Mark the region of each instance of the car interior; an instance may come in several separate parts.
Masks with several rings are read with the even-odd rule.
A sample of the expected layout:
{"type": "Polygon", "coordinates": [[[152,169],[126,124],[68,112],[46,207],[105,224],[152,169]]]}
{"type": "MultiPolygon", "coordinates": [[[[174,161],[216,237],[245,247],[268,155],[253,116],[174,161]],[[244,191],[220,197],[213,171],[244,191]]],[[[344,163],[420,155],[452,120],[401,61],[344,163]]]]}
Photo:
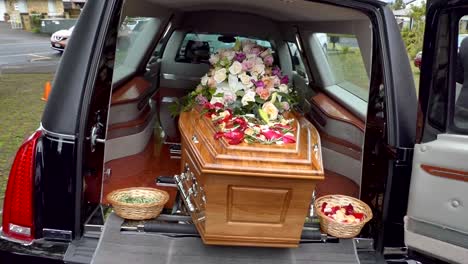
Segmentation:
{"type": "MultiPolygon", "coordinates": [[[[254,1],[240,0],[233,4],[227,4],[222,1],[204,3],[188,0],[147,0],[137,2],[126,1],[120,21],[123,25],[137,18],[141,25],[138,31],[130,34],[124,26],[120,27],[118,41],[128,43],[122,46],[117,43],[116,59],[106,138],[101,203],[107,205],[106,195],[116,189],[136,186],[161,188],[169,192],[171,198],[165,208],[172,208],[177,192],[176,188],[166,186],[160,181],[166,177],[172,177],[181,171],[180,157],[181,153],[178,119],[171,110],[179,99],[195,88],[209,68],[208,57],[221,48],[232,47],[237,39],[250,39],[265,47],[271,47],[274,52],[275,62],[290,79],[290,85],[296,89],[300,98],[298,109],[320,132],[325,173],[325,180],[319,183],[315,191],[317,197],[328,194],[342,194],[359,197],[361,181],[362,157],[370,75],[372,37],[371,22],[365,14],[351,9],[308,1],[254,1]]],[[[84,182],[93,182],[91,175],[84,182]]],[[[95,188],[88,188],[85,192],[93,192],[95,188]]]]}

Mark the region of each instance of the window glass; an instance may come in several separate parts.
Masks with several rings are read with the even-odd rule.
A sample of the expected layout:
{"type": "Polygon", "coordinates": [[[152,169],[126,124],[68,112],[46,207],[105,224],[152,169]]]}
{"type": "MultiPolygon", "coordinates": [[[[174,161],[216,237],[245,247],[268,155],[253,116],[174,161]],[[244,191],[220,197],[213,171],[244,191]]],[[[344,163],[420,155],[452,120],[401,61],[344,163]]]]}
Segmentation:
{"type": "Polygon", "coordinates": [[[140,17],[125,17],[119,29],[118,35],[114,74],[113,83],[124,78],[135,71],[149,46],[152,45],[152,41],[160,26],[160,20],[156,18],[140,17]]]}
{"type": "Polygon", "coordinates": [[[298,48],[296,44],[292,42],[288,42],[288,45],[291,57],[293,69],[293,71],[297,72],[297,73],[308,81],[308,77],[307,76],[305,67],[300,53],[298,48]]]}
{"type": "Polygon", "coordinates": [[[361,51],[356,36],[352,35],[323,33],[313,33],[314,41],[318,42],[324,53],[331,73],[335,83],[337,85],[365,101],[368,101],[369,85],[369,78],[366,70],[361,51]]]}
{"type": "Polygon", "coordinates": [[[210,54],[214,53],[220,49],[231,48],[235,45],[235,39],[243,40],[248,39],[255,41],[259,45],[269,48],[273,47],[269,41],[248,38],[239,36],[235,37],[229,37],[215,34],[187,33],[183,41],[175,59],[177,62],[196,63],[210,63],[208,62],[210,54]]]}
{"type": "Polygon", "coordinates": [[[468,16],[463,16],[459,22],[459,33],[457,37],[457,60],[455,72],[455,78],[456,82],[455,87],[455,99],[453,124],[454,124],[456,128],[461,129],[468,132],[468,37],[468,16]]]}

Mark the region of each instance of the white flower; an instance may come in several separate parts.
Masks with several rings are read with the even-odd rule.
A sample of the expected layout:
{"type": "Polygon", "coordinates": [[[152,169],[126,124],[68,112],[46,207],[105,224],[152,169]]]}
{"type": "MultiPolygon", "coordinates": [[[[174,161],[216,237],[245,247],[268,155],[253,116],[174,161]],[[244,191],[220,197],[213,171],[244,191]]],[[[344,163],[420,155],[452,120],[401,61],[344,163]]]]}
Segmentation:
{"type": "Polygon", "coordinates": [[[262,63],[260,64],[255,64],[251,72],[254,76],[262,75],[264,73],[265,69],[265,65],[262,63]]]}
{"type": "Polygon", "coordinates": [[[245,73],[244,73],[240,75],[239,76],[239,77],[241,81],[242,84],[248,88],[249,88],[254,85],[253,84],[251,81],[251,77],[249,76],[245,73]]]}
{"type": "Polygon", "coordinates": [[[215,80],[218,84],[222,82],[226,79],[227,75],[226,77],[226,70],[227,69],[223,68],[218,70],[215,72],[214,78],[215,80]]]}
{"type": "Polygon", "coordinates": [[[213,65],[217,63],[218,63],[219,59],[220,59],[218,54],[212,54],[210,57],[209,62],[213,65]]]}
{"type": "Polygon", "coordinates": [[[208,82],[209,79],[207,75],[205,74],[201,79],[201,84],[204,86],[206,86],[208,82]]]}
{"type": "Polygon", "coordinates": [[[263,104],[262,109],[264,112],[268,114],[269,120],[275,120],[277,119],[279,110],[276,107],[272,102],[267,102],[263,104]]]}
{"type": "Polygon", "coordinates": [[[214,104],[219,102],[220,103],[224,105],[225,104],[224,95],[223,93],[223,95],[218,97],[219,96],[213,96],[210,101],[211,104],[214,104]]]}
{"type": "Polygon", "coordinates": [[[241,89],[245,88],[244,87],[239,81],[238,77],[236,75],[230,74],[229,73],[228,80],[230,91],[234,92],[234,93],[241,89]]]}
{"type": "Polygon", "coordinates": [[[279,91],[283,93],[288,93],[289,91],[288,86],[286,84],[283,84],[279,85],[279,91]]]}
{"type": "Polygon", "coordinates": [[[255,102],[255,97],[256,93],[254,91],[250,90],[248,90],[244,95],[241,100],[242,105],[244,106],[248,105],[249,102],[255,102]]]}
{"type": "Polygon", "coordinates": [[[229,72],[234,75],[238,75],[242,70],[242,64],[240,62],[236,61],[229,67],[229,72]]]}
{"type": "Polygon", "coordinates": [[[235,52],[232,50],[225,50],[224,52],[223,50],[222,56],[226,58],[230,61],[232,61],[235,56],[235,52]]]}

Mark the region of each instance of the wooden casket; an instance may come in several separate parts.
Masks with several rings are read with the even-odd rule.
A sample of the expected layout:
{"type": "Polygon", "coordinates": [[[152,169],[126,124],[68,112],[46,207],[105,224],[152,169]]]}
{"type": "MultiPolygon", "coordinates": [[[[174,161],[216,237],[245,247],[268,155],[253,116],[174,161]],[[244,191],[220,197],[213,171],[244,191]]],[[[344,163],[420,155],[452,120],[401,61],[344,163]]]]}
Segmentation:
{"type": "Polygon", "coordinates": [[[308,213],[312,195],[316,183],[324,178],[319,134],[313,125],[301,116],[295,114],[296,130],[296,143],[280,145],[248,144],[229,145],[225,139],[214,139],[215,129],[211,121],[195,110],[181,114],[179,121],[182,141],[182,173],[175,177],[183,199],[205,244],[277,247],[297,247],[299,242],[305,219],[308,213]]]}

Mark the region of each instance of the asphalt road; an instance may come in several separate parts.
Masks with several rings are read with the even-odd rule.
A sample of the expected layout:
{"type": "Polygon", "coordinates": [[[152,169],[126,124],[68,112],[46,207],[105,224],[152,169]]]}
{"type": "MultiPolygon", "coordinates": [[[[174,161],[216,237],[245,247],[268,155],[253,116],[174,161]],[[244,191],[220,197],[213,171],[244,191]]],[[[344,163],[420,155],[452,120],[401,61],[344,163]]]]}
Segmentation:
{"type": "Polygon", "coordinates": [[[55,51],[50,48],[50,36],[46,35],[32,33],[21,30],[12,30],[7,23],[0,23],[0,69],[2,72],[11,71],[27,72],[48,71],[55,71],[61,56],[59,52],[55,51]]]}

